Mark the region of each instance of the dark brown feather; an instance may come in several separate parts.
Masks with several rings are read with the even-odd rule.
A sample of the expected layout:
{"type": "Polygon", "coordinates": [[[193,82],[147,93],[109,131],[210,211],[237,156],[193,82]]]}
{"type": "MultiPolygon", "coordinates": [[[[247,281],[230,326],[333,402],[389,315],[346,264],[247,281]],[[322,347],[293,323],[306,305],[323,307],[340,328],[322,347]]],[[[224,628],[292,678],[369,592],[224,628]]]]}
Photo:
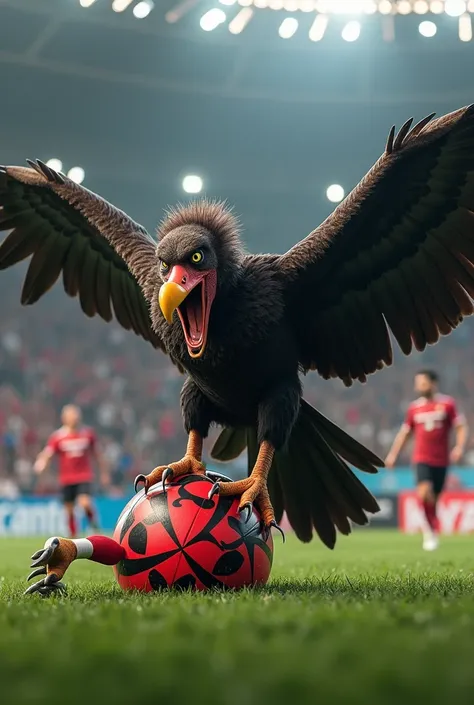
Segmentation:
{"type": "Polygon", "coordinates": [[[300,352],[300,361],[304,369],[317,369],[324,378],[336,373],[347,385],[347,377],[364,379],[366,374],[391,363],[392,357],[382,316],[405,354],[410,354],[413,344],[419,351],[434,343],[473,311],[474,282],[470,263],[474,263],[474,107],[470,106],[434,120],[431,114],[411,128],[412,120],[406,121],[395,138],[395,129],[390,130],[385,152],[360,183],[323,224],[281,258],[280,267],[287,280],[288,303],[300,313],[292,321],[300,352]],[[430,257],[437,265],[436,293],[430,292],[435,283],[427,268],[430,257]],[[315,338],[314,330],[329,346],[320,344],[315,338]],[[373,332],[365,322],[370,320],[377,325],[373,332]],[[349,344],[356,337],[358,345],[349,344]],[[365,371],[361,376],[361,360],[365,371]]]}
{"type": "Polygon", "coordinates": [[[164,343],[153,328],[148,313],[148,302],[153,295],[156,285],[156,244],[145,229],[106,201],[37,160],[28,162],[31,168],[15,167],[0,167],[0,230],[13,229],[0,247],[0,268],[6,268],[33,254],[24,285],[22,298],[24,303],[33,303],[50,288],[62,272],[64,289],[71,296],[79,296],[82,309],[90,317],[97,313],[106,321],[111,320],[113,289],[121,321],[155,346],[165,350],[164,343]],[[124,289],[118,294],[118,284],[124,289]]]}

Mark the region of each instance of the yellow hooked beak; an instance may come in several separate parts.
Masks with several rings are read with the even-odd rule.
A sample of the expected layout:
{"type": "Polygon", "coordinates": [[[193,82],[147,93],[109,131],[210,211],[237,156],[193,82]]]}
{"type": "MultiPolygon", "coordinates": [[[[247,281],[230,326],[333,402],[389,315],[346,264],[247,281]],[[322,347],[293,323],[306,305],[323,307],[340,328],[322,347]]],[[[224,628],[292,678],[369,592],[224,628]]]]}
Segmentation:
{"type": "Polygon", "coordinates": [[[187,296],[189,292],[185,290],[182,286],[174,282],[167,282],[162,285],[159,291],[159,304],[165,318],[168,323],[172,323],[174,312],[187,296]]]}

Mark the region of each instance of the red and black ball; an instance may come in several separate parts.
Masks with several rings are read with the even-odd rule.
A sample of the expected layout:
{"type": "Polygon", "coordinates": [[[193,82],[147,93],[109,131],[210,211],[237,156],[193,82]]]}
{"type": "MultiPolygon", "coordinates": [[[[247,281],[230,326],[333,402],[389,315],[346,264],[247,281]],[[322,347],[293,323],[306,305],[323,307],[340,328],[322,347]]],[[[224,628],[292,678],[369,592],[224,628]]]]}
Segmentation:
{"type": "Polygon", "coordinates": [[[151,488],[146,495],[143,489],[127,504],[119,518],[113,537],[125,548],[126,556],[114,569],[118,583],[125,590],[149,591],[170,588],[206,590],[215,587],[236,589],[248,586],[265,584],[270,576],[273,554],[272,536],[266,536],[258,512],[254,509],[248,521],[238,512],[239,498],[215,495],[210,500],[208,496],[216,477],[185,475],[166,485],[166,492],[160,483],[151,488]]]}

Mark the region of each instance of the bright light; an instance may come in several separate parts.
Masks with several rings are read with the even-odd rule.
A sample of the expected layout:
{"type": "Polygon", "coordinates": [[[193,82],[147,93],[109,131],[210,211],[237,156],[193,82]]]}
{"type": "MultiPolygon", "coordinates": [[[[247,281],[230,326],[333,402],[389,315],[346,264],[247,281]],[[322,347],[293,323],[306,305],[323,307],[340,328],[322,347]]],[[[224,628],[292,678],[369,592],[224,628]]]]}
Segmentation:
{"type": "Polygon", "coordinates": [[[464,42],[468,42],[472,40],[473,34],[472,23],[471,16],[467,13],[459,17],[459,39],[464,42]]]}
{"type": "Polygon", "coordinates": [[[311,41],[319,41],[323,38],[327,28],[329,19],[327,15],[318,14],[315,19],[310,29],[309,33],[309,37],[311,41]]]}
{"type": "MultiPolygon", "coordinates": [[[[289,12],[294,12],[299,10],[299,0],[284,0],[284,9],[289,12]]],[[[264,0],[265,4],[267,4],[267,0],[264,0]]]]}
{"type": "Polygon", "coordinates": [[[379,3],[378,9],[381,14],[388,15],[392,13],[393,6],[390,0],[382,0],[379,3]]]}
{"type": "Polygon", "coordinates": [[[367,14],[373,14],[377,12],[377,4],[374,0],[370,2],[368,1],[366,2],[364,8],[364,12],[367,14]]]}
{"type": "Polygon", "coordinates": [[[112,10],[115,12],[119,13],[125,11],[130,4],[134,1],[132,0],[113,0],[112,6],[112,10]]]}
{"type": "Polygon", "coordinates": [[[68,178],[69,178],[73,181],[78,184],[81,184],[84,180],[85,176],[85,172],[83,168],[78,166],[77,166],[70,169],[67,174],[68,178]]]}
{"type": "Polygon", "coordinates": [[[377,3],[373,0],[319,0],[316,4],[316,8],[319,13],[326,14],[347,14],[351,15],[364,13],[371,14],[377,11],[377,3]]]}
{"type": "Polygon", "coordinates": [[[429,12],[429,4],[427,0],[416,0],[413,7],[415,13],[418,14],[425,14],[429,12]]]}
{"type": "Polygon", "coordinates": [[[422,36],[430,38],[435,36],[437,32],[437,27],[435,23],[431,21],[424,21],[419,24],[419,31],[422,36]]]}
{"type": "Polygon", "coordinates": [[[253,9],[249,7],[245,7],[240,10],[237,15],[233,18],[228,27],[229,31],[233,34],[238,34],[242,32],[246,27],[250,21],[254,13],[253,9]]]}
{"type": "Polygon", "coordinates": [[[82,7],[87,8],[93,5],[95,1],[96,0],[79,0],[79,3],[82,7]]]}
{"type": "Polygon", "coordinates": [[[470,12],[474,12],[474,0],[469,0],[468,5],[468,11],[470,12]]]}
{"type": "Polygon", "coordinates": [[[50,158],[46,163],[46,165],[55,171],[60,172],[61,172],[63,168],[63,164],[62,161],[56,158],[50,158]]]}
{"type": "Polygon", "coordinates": [[[466,12],[466,4],[465,0],[446,0],[444,9],[445,13],[453,17],[457,17],[460,16],[466,12]]]}
{"type": "Polygon", "coordinates": [[[398,13],[404,15],[410,14],[412,9],[411,2],[408,0],[399,0],[397,7],[398,13]]]}
{"type": "Polygon", "coordinates": [[[154,6],[153,0],[141,0],[133,9],[134,16],[138,19],[143,19],[147,17],[151,12],[153,10],[154,6]]]}
{"type": "Polygon", "coordinates": [[[203,182],[200,176],[194,175],[188,175],[184,177],[182,184],[183,190],[187,193],[192,194],[196,194],[200,193],[203,187],[203,182]]]}
{"type": "Polygon", "coordinates": [[[226,16],[224,11],[219,8],[213,8],[207,12],[201,17],[200,22],[200,26],[202,30],[207,31],[212,31],[215,29],[226,20],[226,16]]]}
{"type": "Polygon", "coordinates": [[[326,195],[329,201],[335,203],[339,203],[344,199],[345,193],[344,189],[341,185],[337,184],[332,184],[327,188],[326,195]]]}
{"type": "Polygon", "coordinates": [[[280,26],[278,31],[281,38],[287,39],[293,36],[297,30],[298,26],[298,21],[294,18],[289,17],[284,19],[280,26]]]}
{"type": "Polygon", "coordinates": [[[442,14],[444,10],[444,6],[442,1],[440,0],[433,0],[430,4],[430,12],[434,14],[442,14]]]}
{"type": "Polygon", "coordinates": [[[348,42],[356,41],[359,37],[361,32],[361,23],[355,20],[351,20],[344,27],[341,35],[344,40],[348,42]]]}
{"type": "Polygon", "coordinates": [[[219,0],[221,4],[228,6],[234,5],[237,1],[238,0],[219,0]]]}

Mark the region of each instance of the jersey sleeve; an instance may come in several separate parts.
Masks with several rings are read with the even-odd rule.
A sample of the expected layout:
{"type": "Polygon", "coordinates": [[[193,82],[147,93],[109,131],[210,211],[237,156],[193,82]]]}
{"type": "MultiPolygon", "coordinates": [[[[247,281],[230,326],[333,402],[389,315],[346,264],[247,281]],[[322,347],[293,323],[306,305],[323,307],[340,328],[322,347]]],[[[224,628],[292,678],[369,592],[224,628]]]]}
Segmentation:
{"type": "Polygon", "coordinates": [[[46,449],[55,454],[57,453],[59,448],[58,443],[58,438],[57,436],[54,432],[49,438],[46,444],[46,449]]]}
{"type": "Polygon", "coordinates": [[[458,410],[456,403],[453,398],[449,403],[447,411],[448,413],[448,417],[450,424],[450,426],[455,427],[460,425],[464,423],[465,421],[464,415],[458,410]]]}
{"type": "Polygon", "coordinates": [[[413,430],[414,426],[414,418],[413,407],[414,406],[410,405],[407,410],[404,421],[402,427],[403,429],[408,430],[413,430]]]}

